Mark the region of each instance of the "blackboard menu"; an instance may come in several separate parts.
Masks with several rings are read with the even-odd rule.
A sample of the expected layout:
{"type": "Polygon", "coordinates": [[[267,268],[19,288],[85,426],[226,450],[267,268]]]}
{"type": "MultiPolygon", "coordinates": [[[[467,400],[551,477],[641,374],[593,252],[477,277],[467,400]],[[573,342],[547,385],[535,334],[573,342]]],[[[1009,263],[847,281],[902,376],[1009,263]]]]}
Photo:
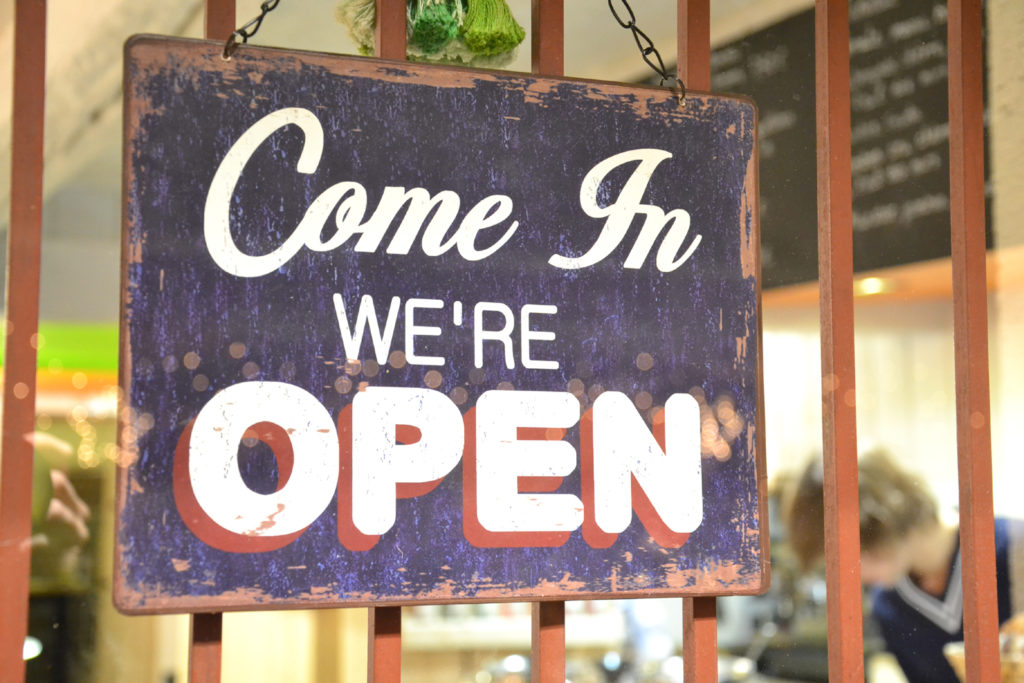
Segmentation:
{"type": "MultiPolygon", "coordinates": [[[[855,270],[863,271],[950,255],[946,7],[944,0],[855,0],[850,4],[851,100],[854,255],[855,270]]],[[[767,288],[817,279],[814,54],[814,17],[811,9],[712,51],[712,90],[750,95],[759,108],[761,145],[760,170],[763,282],[767,288]]]]}

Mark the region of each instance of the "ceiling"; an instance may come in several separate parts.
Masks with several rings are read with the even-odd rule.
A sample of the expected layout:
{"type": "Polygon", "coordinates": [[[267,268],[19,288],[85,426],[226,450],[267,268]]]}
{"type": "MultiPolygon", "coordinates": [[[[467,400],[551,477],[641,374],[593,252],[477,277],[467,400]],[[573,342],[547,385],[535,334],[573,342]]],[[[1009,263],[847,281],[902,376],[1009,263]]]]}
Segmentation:
{"type": "MultiPolygon", "coordinates": [[[[125,39],[136,32],[202,37],[202,0],[159,1],[155,0],[49,0],[48,7],[46,150],[43,272],[41,290],[41,317],[48,320],[112,323],[118,319],[120,227],[121,52],[125,39]]],[[[565,70],[567,76],[633,82],[650,76],[628,31],[618,26],[602,0],[565,0],[565,70]]],[[[268,16],[252,43],[327,52],[355,53],[354,43],[333,17],[335,0],[285,0],[268,16]]],[[[715,0],[712,4],[712,44],[724,42],[810,6],[810,0],[715,0]]],[[[671,0],[633,0],[637,25],[648,34],[668,65],[675,61],[675,2],[671,0]]],[[[0,230],[6,233],[9,211],[12,70],[0,71],[0,230]]],[[[13,63],[13,0],[0,0],[0,63],[13,63]]],[[[239,25],[259,13],[259,0],[237,0],[239,25]]],[[[519,22],[528,28],[531,0],[508,0],[519,22]]],[[[510,69],[529,71],[529,48],[525,43],[510,69]]]]}

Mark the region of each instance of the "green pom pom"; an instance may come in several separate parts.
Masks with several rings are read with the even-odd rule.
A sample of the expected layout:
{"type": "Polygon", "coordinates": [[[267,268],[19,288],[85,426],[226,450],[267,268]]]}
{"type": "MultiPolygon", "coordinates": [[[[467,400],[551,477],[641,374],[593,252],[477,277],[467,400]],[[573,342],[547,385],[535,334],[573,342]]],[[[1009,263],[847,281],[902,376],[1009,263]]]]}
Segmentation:
{"type": "Polygon", "coordinates": [[[515,20],[505,0],[468,0],[468,8],[463,26],[463,39],[468,47],[477,55],[490,56],[509,51],[519,45],[525,37],[525,30],[515,20]]]}
{"type": "Polygon", "coordinates": [[[461,0],[415,0],[408,7],[409,42],[428,54],[438,52],[457,36],[462,15],[461,0]]]}
{"type": "MultiPolygon", "coordinates": [[[[485,68],[502,68],[514,60],[517,46],[525,39],[525,31],[515,20],[505,0],[407,0],[407,55],[415,61],[422,61],[470,65],[485,68]]],[[[335,11],[337,20],[347,27],[357,45],[358,52],[366,57],[374,54],[376,11],[376,0],[338,0],[335,11]]]]}
{"type": "Polygon", "coordinates": [[[408,60],[416,62],[446,64],[491,69],[503,69],[516,60],[518,48],[492,56],[485,56],[476,54],[468,48],[461,36],[452,40],[439,52],[428,54],[414,46],[409,46],[407,53],[408,60]]]}

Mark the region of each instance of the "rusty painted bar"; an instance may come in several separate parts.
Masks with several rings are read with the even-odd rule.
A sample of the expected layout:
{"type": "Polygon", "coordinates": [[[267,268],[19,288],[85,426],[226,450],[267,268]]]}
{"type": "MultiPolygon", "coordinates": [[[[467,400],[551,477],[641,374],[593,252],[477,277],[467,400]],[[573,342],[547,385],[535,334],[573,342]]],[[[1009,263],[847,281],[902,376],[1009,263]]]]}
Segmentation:
{"type": "Polygon", "coordinates": [[[3,373],[2,438],[0,454],[0,605],[4,606],[0,624],[0,669],[5,680],[24,680],[23,650],[28,621],[33,453],[31,435],[34,429],[43,187],[43,153],[45,90],[46,0],[19,0],[15,4],[10,221],[7,244],[5,354],[3,373]]]}
{"type": "Polygon", "coordinates": [[[220,680],[222,652],[222,613],[204,613],[191,615],[190,630],[189,678],[191,683],[214,683],[220,680]]]}
{"type": "Polygon", "coordinates": [[[710,0],[677,0],[677,69],[678,75],[688,89],[710,91],[710,0]]]}
{"type": "Polygon", "coordinates": [[[683,599],[683,647],[684,681],[688,683],[710,683],[718,680],[717,658],[717,609],[716,598],[705,598],[683,599]]]}
{"type": "MultiPolygon", "coordinates": [[[[222,627],[222,613],[208,613],[206,614],[191,614],[190,621],[189,675],[191,683],[215,683],[221,679],[222,627]]],[[[235,0],[204,0],[204,34],[207,39],[220,40],[227,40],[235,29],[236,19],[236,11],[235,0]]]]}
{"type": "Polygon", "coordinates": [[[373,683],[401,683],[401,607],[377,607],[369,610],[369,628],[370,632],[368,666],[368,682],[373,683]]]}
{"type": "Polygon", "coordinates": [[[564,76],[564,0],[532,0],[531,46],[531,56],[532,72],[539,75],[554,76],[564,76]]]}
{"type": "MultiPolygon", "coordinates": [[[[710,0],[677,0],[677,75],[687,89],[707,91],[711,90],[710,79],[710,0]]],[[[684,679],[687,683],[717,680],[717,606],[715,597],[702,598],[683,598],[683,641],[684,679]]]]}
{"type": "Polygon", "coordinates": [[[816,0],[815,33],[818,192],[818,231],[822,374],[823,454],[829,673],[831,681],[864,681],[857,456],[853,292],[849,45],[849,16],[847,0],[816,0]]]}
{"type": "MultiPolygon", "coordinates": [[[[565,601],[535,602],[531,606],[532,620],[531,643],[531,679],[533,683],[563,683],[565,679],[565,601]]],[[[531,20],[531,69],[534,74],[548,76],[564,76],[564,0],[533,0],[531,20]]]]}
{"type": "Polygon", "coordinates": [[[237,25],[236,20],[236,5],[235,0],[208,0],[204,4],[204,36],[209,39],[226,41],[235,29],[237,25]]]}
{"type": "Polygon", "coordinates": [[[531,663],[531,683],[565,683],[565,601],[552,601],[532,603],[531,663]]]}
{"type": "Polygon", "coordinates": [[[985,233],[982,29],[983,18],[981,0],[951,0],[948,4],[948,64],[950,140],[950,201],[953,275],[955,372],[962,570],[964,602],[963,617],[967,681],[1000,681],[997,592],[996,587],[991,451],[985,233]]]}
{"type": "MultiPolygon", "coordinates": [[[[194,683],[216,683],[221,677],[222,629],[222,613],[210,613],[208,614],[193,614],[190,618],[190,643],[189,660],[190,680],[194,683]]],[[[217,40],[222,39],[226,41],[235,29],[236,21],[236,9],[235,0],[204,0],[204,33],[206,38],[217,40]]]]}
{"type": "Polygon", "coordinates": [[[375,30],[375,56],[383,59],[406,60],[406,22],[407,12],[405,0],[376,0],[376,6],[377,18],[375,30]]]}
{"type": "MultiPolygon", "coordinates": [[[[369,637],[368,680],[372,683],[398,683],[401,679],[401,607],[377,607],[369,609],[369,637]]],[[[377,20],[375,30],[375,56],[383,59],[406,60],[406,3],[402,0],[376,0],[377,20]]]]}

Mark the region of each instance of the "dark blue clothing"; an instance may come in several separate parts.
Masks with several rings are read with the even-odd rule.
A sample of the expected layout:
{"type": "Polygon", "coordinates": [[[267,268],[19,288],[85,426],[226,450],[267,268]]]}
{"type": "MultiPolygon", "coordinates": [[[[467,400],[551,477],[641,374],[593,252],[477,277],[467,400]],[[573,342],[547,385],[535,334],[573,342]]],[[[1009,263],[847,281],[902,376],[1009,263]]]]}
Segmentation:
{"type": "MultiPolygon", "coordinates": [[[[960,551],[958,546],[952,562],[945,595],[940,599],[925,593],[907,577],[892,589],[876,590],[873,596],[873,615],[879,626],[888,650],[895,655],[910,683],[958,683],[958,679],[942,652],[945,643],[963,641],[963,596],[961,574],[960,551]]],[[[1011,565],[1011,535],[1020,540],[1019,523],[1001,519],[995,519],[995,547],[999,621],[1004,622],[1012,616],[1011,565]]]]}

